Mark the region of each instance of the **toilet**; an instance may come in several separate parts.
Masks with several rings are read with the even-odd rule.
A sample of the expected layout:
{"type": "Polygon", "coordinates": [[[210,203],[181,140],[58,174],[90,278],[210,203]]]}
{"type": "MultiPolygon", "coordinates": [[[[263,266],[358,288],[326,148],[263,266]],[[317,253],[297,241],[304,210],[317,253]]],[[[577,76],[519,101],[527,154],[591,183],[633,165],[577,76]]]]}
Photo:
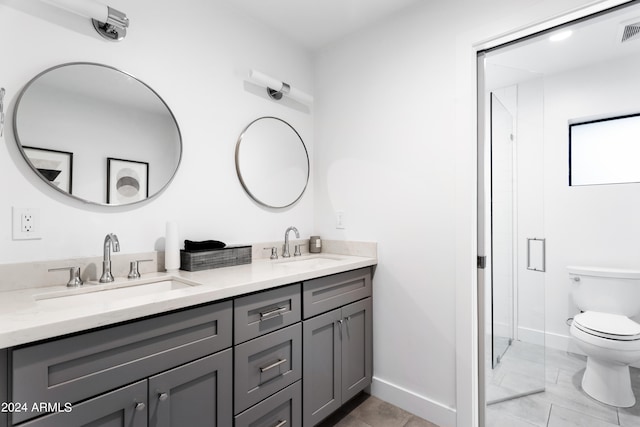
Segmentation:
{"type": "Polygon", "coordinates": [[[570,333],[579,347],[587,356],[587,364],[582,381],[582,388],[591,397],[603,403],[617,407],[630,407],[635,405],[636,400],[632,390],[629,365],[640,360],[640,325],[630,318],[640,314],[640,271],[594,267],[567,266],[571,284],[571,297],[581,313],[575,316],[570,328],[570,333]]]}

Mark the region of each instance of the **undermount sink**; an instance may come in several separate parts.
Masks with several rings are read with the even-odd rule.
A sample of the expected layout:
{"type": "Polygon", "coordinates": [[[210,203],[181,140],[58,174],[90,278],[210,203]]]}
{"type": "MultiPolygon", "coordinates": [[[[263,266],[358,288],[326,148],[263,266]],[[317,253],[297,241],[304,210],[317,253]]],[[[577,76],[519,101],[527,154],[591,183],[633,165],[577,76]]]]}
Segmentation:
{"type": "Polygon", "coordinates": [[[183,289],[190,288],[194,285],[175,279],[161,279],[154,281],[140,281],[133,283],[125,282],[106,284],[86,284],[82,287],[61,291],[38,294],[34,296],[39,304],[56,304],[56,305],[68,303],[74,305],[83,304],[102,303],[141,296],[146,296],[183,289]]]}
{"type": "Polygon", "coordinates": [[[343,260],[343,258],[335,256],[318,255],[316,256],[310,256],[294,257],[281,260],[274,262],[274,265],[291,268],[317,268],[328,267],[337,263],[343,260]]]}

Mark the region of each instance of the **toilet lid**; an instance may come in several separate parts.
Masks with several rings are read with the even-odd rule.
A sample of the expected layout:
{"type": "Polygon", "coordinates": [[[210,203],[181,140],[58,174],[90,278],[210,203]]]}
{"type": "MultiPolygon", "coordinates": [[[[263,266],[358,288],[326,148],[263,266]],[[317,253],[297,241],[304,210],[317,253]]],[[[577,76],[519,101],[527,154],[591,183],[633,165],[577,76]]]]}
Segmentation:
{"type": "Polygon", "coordinates": [[[574,322],[579,329],[591,334],[607,338],[618,340],[636,340],[640,339],[640,325],[625,316],[613,314],[590,311],[586,311],[574,317],[574,322]]]}

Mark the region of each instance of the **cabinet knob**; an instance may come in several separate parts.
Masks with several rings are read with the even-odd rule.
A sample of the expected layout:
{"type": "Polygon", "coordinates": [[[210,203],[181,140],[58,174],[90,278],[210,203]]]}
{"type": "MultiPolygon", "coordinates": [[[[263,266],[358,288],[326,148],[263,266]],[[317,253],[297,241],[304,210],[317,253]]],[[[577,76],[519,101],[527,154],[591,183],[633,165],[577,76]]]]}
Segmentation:
{"type": "Polygon", "coordinates": [[[136,402],[135,409],[137,411],[141,411],[145,409],[146,405],[142,402],[138,402],[137,404],[136,402]]]}
{"type": "Polygon", "coordinates": [[[158,398],[160,401],[164,401],[167,400],[168,396],[168,394],[164,392],[163,393],[159,393],[158,398]]]}

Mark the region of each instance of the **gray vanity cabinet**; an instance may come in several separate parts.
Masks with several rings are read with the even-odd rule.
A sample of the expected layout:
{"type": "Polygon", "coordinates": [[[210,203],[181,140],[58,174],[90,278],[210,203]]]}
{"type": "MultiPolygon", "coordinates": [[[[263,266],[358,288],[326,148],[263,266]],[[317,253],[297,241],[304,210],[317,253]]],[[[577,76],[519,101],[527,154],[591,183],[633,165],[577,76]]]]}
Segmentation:
{"type": "Polygon", "coordinates": [[[237,297],[233,299],[189,308],[138,320],[7,349],[0,349],[0,402],[25,402],[29,410],[0,413],[0,427],[122,427],[232,427],[311,427],[329,415],[372,382],[372,299],[371,268],[367,267],[237,297]]]}
{"type": "Polygon", "coordinates": [[[143,380],[78,404],[74,405],[70,412],[59,412],[50,414],[19,425],[29,427],[70,427],[74,426],[91,427],[147,427],[147,382],[143,380]]]}
{"type": "Polygon", "coordinates": [[[232,349],[226,350],[181,366],[149,378],[148,382],[149,422],[149,427],[223,427],[228,426],[232,416],[232,400],[230,391],[232,387],[232,374],[230,368],[232,364],[232,349]]]}
{"type": "Polygon", "coordinates": [[[308,427],[313,426],[325,418],[370,384],[372,377],[372,309],[370,268],[366,268],[317,279],[303,285],[303,308],[305,315],[303,326],[303,426],[308,427]],[[314,315],[327,309],[331,310],[318,315],[314,315]]]}

